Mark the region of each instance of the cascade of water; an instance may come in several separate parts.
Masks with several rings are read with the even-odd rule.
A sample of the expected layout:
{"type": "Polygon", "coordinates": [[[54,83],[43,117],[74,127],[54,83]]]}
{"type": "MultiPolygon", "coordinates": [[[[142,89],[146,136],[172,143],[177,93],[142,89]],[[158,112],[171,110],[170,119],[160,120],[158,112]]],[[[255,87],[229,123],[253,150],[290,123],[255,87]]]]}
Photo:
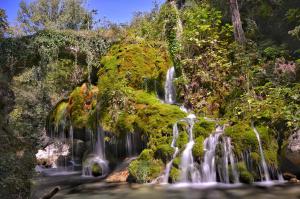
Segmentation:
{"type": "Polygon", "coordinates": [[[204,150],[205,152],[204,157],[204,161],[203,161],[201,170],[202,172],[202,182],[206,182],[204,183],[211,182],[217,182],[216,174],[215,155],[216,147],[219,142],[218,141],[220,136],[223,132],[223,129],[220,127],[218,127],[215,133],[210,135],[209,137],[205,139],[204,144],[204,150]]]}
{"type": "Polygon", "coordinates": [[[181,170],[181,181],[184,182],[200,182],[200,175],[199,170],[195,167],[193,157],[192,150],[195,143],[193,137],[193,128],[196,117],[194,114],[190,114],[187,118],[183,119],[188,123],[189,126],[187,130],[188,132],[189,137],[189,141],[186,145],[186,147],[183,152],[180,166],[181,170]]]}
{"type": "MultiPolygon", "coordinates": [[[[226,137],[225,140],[225,145],[226,145],[228,149],[227,153],[228,152],[229,161],[231,168],[231,173],[233,178],[233,182],[235,183],[239,183],[239,175],[238,173],[236,164],[233,151],[232,150],[231,139],[228,137],[226,137]]],[[[228,162],[227,163],[228,165],[228,162]]]]}
{"type": "Polygon", "coordinates": [[[96,143],[94,148],[93,149],[94,154],[90,157],[84,162],[83,171],[82,171],[84,176],[92,176],[92,168],[94,164],[99,164],[97,165],[101,167],[101,170],[102,176],[107,174],[109,169],[107,159],[106,161],[105,154],[105,147],[104,136],[104,132],[100,126],[98,126],[96,134],[96,143]]]}
{"type": "Polygon", "coordinates": [[[172,104],[174,104],[176,100],[176,97],[174,85],[173,83],[175,75],[175,68],[173,67],[171,67],[167,72],[165,86],[165,103],[172,104]]]}
{"type": "Polygon", "coordinates": [[[171,161],[167,163],[163,180],[163,183],[168,183],[169,176],[170,172],[173,162],[177,155],[179,151],[178,147],[176,147],[176,141],[178,137],[178,127],[176,122],[173,126],[173,139],[171,145],[171,146],[174,150],[173,157],[172,155],[172,159],[171,161]]]}
{"type": "Polygon", "coordinates": [[[74,126],[70,125],[69,132],[69,138],[71,142],[71,151],[72,149],[71,154],[71,162],[73,166],[73,170],[75,165],[74,152],[74,132],[73,127],[74,126]]]}
{"type": "Polygon", "coordinates": [[[261,173],[263,173],[261,178],[263,182],[263,174],[265,179],[264,181],[271,181],[270,176],[267,165],[265,159],[262,146],[259,133],[252,122],[251,126],[252,126],[253,131],[254,131],[258,141],[260,154],[261,158],[261,165],[263,172],[261,173]]]}

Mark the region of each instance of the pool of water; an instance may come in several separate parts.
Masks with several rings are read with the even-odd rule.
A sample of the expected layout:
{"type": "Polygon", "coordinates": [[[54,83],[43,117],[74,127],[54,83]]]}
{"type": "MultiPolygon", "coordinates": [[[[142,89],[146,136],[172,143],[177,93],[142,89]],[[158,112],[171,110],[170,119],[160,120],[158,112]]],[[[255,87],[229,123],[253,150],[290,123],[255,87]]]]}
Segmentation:
{"type": "Polygon", "coordinates": [[[155,185],[147,184],[143,185],[123,183],[105,183],[102,178],[86,178],[76,175],[70,176],[56,176],[40,177],[35,180],[35,190],[32,198],[38,198],[45,193],[58,185],[61,189],[53,198],[56,199],[236,199],[234,198],[249,199],[300,199],[300,185],[295,185],[278,183],[249,185],[238,184],[234,185],[218,184],[186,184],[164,185],[155,185]]]}

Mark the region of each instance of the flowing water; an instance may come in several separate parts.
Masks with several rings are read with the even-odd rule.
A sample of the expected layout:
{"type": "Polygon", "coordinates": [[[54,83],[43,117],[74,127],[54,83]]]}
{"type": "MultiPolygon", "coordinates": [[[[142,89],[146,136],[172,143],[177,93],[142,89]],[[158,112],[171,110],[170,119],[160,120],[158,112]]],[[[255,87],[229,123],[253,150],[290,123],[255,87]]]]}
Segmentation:
{"type": "Polygon", "coordinates": [[[197,117],[193,114],[190,114],[187,118],[183,119],[188,123],[188,127],[187,131],[189,136],[189,142],[187,143],[185,148],[182,154],[181,162],[180,166],[181,172],[181,182],[186,183],[190,182],[195,183],[199,182],[200,180],[200,173],[198,169],[196,167],[194,163],[194,161],[192,151],[194,144],[195,144],[193,136],[193,129],[196,118],[197,117]]]}
{"type": "Polygon", "coordinates": [[[92,176],[92,174],[93,166],[96,164],[101,167],[102,171],[102,176],[104,176],[108,174],[109,170],[108,163],[105,157],[105,150],[104,133],[103,129],[99,126],[97,129],[96,136],[96,141],[95,146],[93,150],[93,154],[89,154],[91,155],[84,161],[82,171],[82,175],[85,176],[92,176]]]}
{"type": "Polygon", "coordinates": [[[256,136],[258,141],[260,154],[261,160],[261,166],[263,170],[263,172],[261,176],[262,182],[263,180],[264,179],[264,181],[269,182],[271,181],[270,175],[268,169],[265,159],[262,146],[259,133],[255,127],[253,123],[252,124],[252,128],[255,133],[256,136]],[[263,177],[264,175],[264,178],[263,177]]]}
{"type": "Polygon", "coordinates": [[[239,175],[237,169],[237,167],[233,151],[232,150],[231,139],[228,137],[223,137],[221,143],[223,148],[222,151],[222,165],[219,164],[218,166],[218,170],[220,181],[229,184],[231,181],[234,183],[239,183],[239,175]],[[229,170],[229,166],[230,166],[230,170],[229,170]],[[231,176],[230,173],[230,172],[229,171],[231,171],[231,176]],[[232,176],[232,180],[231,180],[230,176],[231,178],[232,176]]]}
{"type": "Polygon", "coordinates": [[[218,127],[215,133],[210,135],[209,137],[205,139],[204,144],[204,161],[203,161],[201,169],[202,173],[202,177],[201,181],[205,183],[216,182],[217,182],[216,173],[216,169],[215,156],[216,148],[219,142],[219,138],[223,131],[221,127],[218,127]]]}
{"type": "Polygon", "coordinates": [[[172,104],[174,104],[176,100],[176,95],[174,85],[173,83],[175,75],[175,68],[174,67],[170,68],[167,72],[165,86],[165,103],[172,104]]]}
{"type": "Polygon", "coordinates": [[[174,150],[174,155],[173,153],[172,159],[171,161],[167,163],[166,168],[164,173],[163,182],[164,184],[168,183],[170,171],[174,160],[179,152],[178,146],[177,148],[176,145],[176,141],[178,137],[178,127],[176,122],[173,126],[173,139],[171,145],[171,146],[174,150]]]}

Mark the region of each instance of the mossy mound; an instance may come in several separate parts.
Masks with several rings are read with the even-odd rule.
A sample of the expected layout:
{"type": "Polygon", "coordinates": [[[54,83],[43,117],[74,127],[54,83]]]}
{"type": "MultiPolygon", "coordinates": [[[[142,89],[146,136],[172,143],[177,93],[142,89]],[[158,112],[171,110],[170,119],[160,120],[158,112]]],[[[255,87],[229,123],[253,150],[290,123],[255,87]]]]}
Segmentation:
{"type": "Polygon", "coordinates": [[[69,100],[69,104],[68,108],[71,121],[74,126],[78,128],[86,127],[90,113],[95,107],[97,103],[97,98],[98,88],[95,86],[89,85],[84,83],[81,87],[77,87],[71,94],[69,100]]]}
{"type": "MultiPolygon", "coordinates": [[[[99,71],[98,75],[101,77],[106,75],[112,71],[120,78],[127,80],[127,85],[133,88],[137,89],[141,89],[145,88],[150,87],[161,86],[164,80],[166,72],[172,64],[166,48],[166,47],[157,43],[154,43],[142,41],[136,41],[131,43],[125,42],[115,45],[111,48],[107,55],[102,58],[101,63],[103,66],[99,71]],[[154,83],[156,85],[150,85],[154,83]]],[[[156,88],[152,88],[153,90],[156,88]]]]}
{"type": "Polygon", "coordinates": [[[140,155],[137,160],[132,161],[129,167],[129,171],[131,178],[134,181],[138,183],[145,183],[150,182],[159,176],[163,168],[163,164],[161,160],[158,160],[153,158],[154,154],[153,150],[145,149],[140,155]]]}
{"type": "Polygon", "coordinates": [[[240,162],[237,164],[237,168],[239,172],[239,178],[240,182],[248,184],[251,184],[254,180],[253,175],[248,171],[244,162],[240,162]]]}

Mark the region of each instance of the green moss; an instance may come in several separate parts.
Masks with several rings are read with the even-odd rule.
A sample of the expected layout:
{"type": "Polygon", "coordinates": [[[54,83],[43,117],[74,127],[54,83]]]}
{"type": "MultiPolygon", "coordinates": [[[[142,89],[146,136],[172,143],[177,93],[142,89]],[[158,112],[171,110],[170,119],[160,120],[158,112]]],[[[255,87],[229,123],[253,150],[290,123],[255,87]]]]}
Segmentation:
{"type": "Polygon", "coordinates": [[[129,171],[130,175],[133,179],[135,181],[138,183],[145,183],[150,182],[154,179],[158,177],[163,169],[163,164],[161,160],[157,160],[153,158],[153,151],[148,149],[145,149],[140,155],[138,159],[131,162],[129,166],[129,171]]]}
{"type": "Polygon", "coordinates": [[[154,153],[152,150],[148,149],[144,149],[139,156],[139,160],[149,160],[153,159],[154,153]]]}
{"type": "Polygon", "coordinates": [[[144,84],[146,80],[157,80],[158,83],[162,83],[165,76],[167,70],[172,64],[169,57],[166,49],[162,46],[159,48],[154,48],[150,42],[140,41],[136,43],[131,43],[123,42],[119,44],[113,46],[110,50],[107,55],[102,58],[101,63],[104,67],[99,70],[99,76],[105,75],[111,71],[118,73],[118,78],[123,78],[127,80],[129,86],[133,88],[140,89],[147,87],[148,86],[144,84]]]}
{"type": "Polygon", "coordinates": [[[192,151],[193,152],[193,156],[197,159],[199,159],[203,156],[204,152],[204,148],[203,144],[204,140],[204,137],[200,136],[195,139],[195,144],[192,151]]]}
{"type": "Polygon", "coordinates": [[[240,182],[248,184],[251,184],[254,180],[253,176],[246,168],[246,166],[244,162],[239,162],[237,165],[237,167],[239,172],[240,178],[239,176],[240,182]]]}
{"type": "Polygon", "coordinates": [[[198,122],[195,123],[193,130],[194,136],[196,137],[200,136],[207,137],[213,132],[214,132],[216,124],[214,123],[216,122],[207,121],[205,118],[201,117],[196,119],[198,119],[198,122]]]}
{"type": "Polygon", "coordinates": [[[58,106],[57,104],[55,111],[53,113],[53,119],[56,126],[60,125],[62,123],[60,122],[65,122],[67,115],[67,111],[68,103],[66,102],[61,102],[58,106]]]}
{"type": "Polygon", "coordinates": [[[178,182],[180,179],[180,170],[174,167],[173,167],[170,172],[170,178],[172,183],[178,182]]]}
{"type": "Polygon", "coordinates": [[[188,137],[187,133],[183,131],[184,132],[180,132],[179,135],[178,139],[177,140],[177,146],[181,149],[183,149],[188,142],[188,137]]]}
{"type": "Polygon", "coordinates": [[[83,84],[81,87],[77,87],[71,94],[69,100],[69,105],[68,107],[72,123],[75,127],[80,128],[87,126],[87,124],[90,114],[95,107],[96,105],[96,97],[98,92],[98,88],[94,86],[88,86],[87,84],[83,84]]]}
{"type": "Polygon", "coordinates": [[[158,146],[156,151],[155,153],[155,157],[156,159],[160,159],[165,163],[166,163],[171,160],[174,153],[174,148],[173,148],[168,144],[163,144],[158,146]]]}
{"type": "Polygon", "coordinates": [[[225,131],[225,135],[230,137],[232,139],[232,143],[234,147],[234,152],[239,155],[240,154],[244,151],[244,150],[249,149],[252,151],[257,151],[258,149],[258,142],[255,134],[251,128],[247,123],[238,123],[238,124],[226,128],[225,131]]]}
{"type": "Polygon", "coordinates": [[[176,157],[173,161],[173,167],[177,168],[178,170],[179,168],[179,167],[181,159],[180,157],[176,157]]]}
{"type": "Polygon", "coordinates": [[[95,162],[92,166],[92,175],[95,177],[101,176],[102,174],[102,169],[100,165],[96,163],[95,162]]]}

